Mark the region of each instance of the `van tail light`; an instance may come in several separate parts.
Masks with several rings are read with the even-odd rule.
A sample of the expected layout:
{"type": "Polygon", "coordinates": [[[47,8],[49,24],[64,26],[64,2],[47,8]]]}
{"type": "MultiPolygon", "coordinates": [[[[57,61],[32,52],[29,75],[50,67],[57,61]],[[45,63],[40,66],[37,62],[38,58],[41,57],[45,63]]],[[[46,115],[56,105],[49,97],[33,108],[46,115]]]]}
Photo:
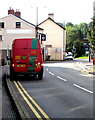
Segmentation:
{"type": "Polygon", "coordinates": [[[35,64],[36,66],[41,64],[39,63],[41,62],[39,62],[35,64]]]}
{"type": "Polygon", "coordinates": [[[37,68],[41,68],[43,65],[43,63],[39,62],[35,64],[37,68]]]}
{"type": "Polygon", "coordinates": [[[12,64],[12,67],[14,67],[14,64],[12,64]]]}
{"type": "Polygon", "coordinates": [[[41,62],[41,66],[44,66],[43,62],[42,64],[41,62]]]}

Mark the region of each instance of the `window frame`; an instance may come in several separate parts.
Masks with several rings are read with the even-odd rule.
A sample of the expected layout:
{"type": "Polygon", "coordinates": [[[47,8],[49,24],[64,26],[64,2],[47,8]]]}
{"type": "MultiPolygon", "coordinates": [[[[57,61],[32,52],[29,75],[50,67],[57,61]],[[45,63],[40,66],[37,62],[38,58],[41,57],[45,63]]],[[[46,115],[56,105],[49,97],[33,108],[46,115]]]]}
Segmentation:
{"type": "Polygon", "coordinates": [[[4,22],[0,22],[0,28],[4,28],[4,24],[5,26],[4,22]]]}
{"type": "Polygon", "coordinates": [[[15,24],[16,28],[21,28],[21,22],[16,22],[15,24]]]}
{"type": "Polygon", "coordinates": [[[0,35],[0,41],[2,41],[2,35],[0,35]]]}

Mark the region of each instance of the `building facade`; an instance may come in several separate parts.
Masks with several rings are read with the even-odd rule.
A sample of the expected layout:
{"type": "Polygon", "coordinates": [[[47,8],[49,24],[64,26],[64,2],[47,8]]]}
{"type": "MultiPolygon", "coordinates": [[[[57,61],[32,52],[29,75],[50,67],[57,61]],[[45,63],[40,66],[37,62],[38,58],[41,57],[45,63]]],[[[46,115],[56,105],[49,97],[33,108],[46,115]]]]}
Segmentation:
{"type": "MultiPolygon", "coordinates": [[[[12,47],[12,43],[14,39],[19,38],[35,38],[36,36],[36,26],[32,24],[21,18],[21,13],[18,11],[14,12],[13,8],[12,10],[11,8],[9,11],[8,9],[8,14],[7,16],[0,19],[0,51],[3,51],[1,52],[0,52],[0,56],[1,58],[1,54],[2,52],[2,59],[6,60],[6,56],[10,55],[10,51],[12,47]]],[[[38,32],[41,33],[43,32],[43,29],[39,28],[38,27],[38,32]]]]}
{"type": "Polygon", "coordinates": [[[50,58],[50,60],[64,60],[65,55],[66,41],[66,29],[54,21],[54,14],[47,14],[49,15],[48,19],[47,19],[41,23],[40,22],[39,27],[43,28],[44,30],[45,35],[46,33],[46,41],[44,41],[42,42],[44,47],[45,55],[45,59],[48,55],[50,58]]]}
{"type": "MultiPolygon", "coordinates": [[[[20,10],[16,10],[16,12],[12,9],[10,8],[8,11],[8,15],[2,18],[0,18],[0,59],[4,59],[6,61],[7,61],[6,58],[8,56],[10,56],[11,49],[12,47],[12,43],[14,39],[19,38],[35,38],[37,34],[36,34],[38,31],[38,35],[40,39],[41,37],[40,35],[44,33],[45,35],[46,33],[46,41],[43,41],[41,42],[42,44],[44,56],[44,60],[46,60],[48,56],[49,58],[50,56],[50,60],[64,60],[65,53],[66,41],[66,29],[54,21],[54,14],[49,14],[49,15],[48,19],[47,19],[40,24],[39,23],[38,27],[31,23],[21,18],[21,12],[18,11],[20,10]]],[[[1,63],[1,60],[0,61],[1,63]]]]}

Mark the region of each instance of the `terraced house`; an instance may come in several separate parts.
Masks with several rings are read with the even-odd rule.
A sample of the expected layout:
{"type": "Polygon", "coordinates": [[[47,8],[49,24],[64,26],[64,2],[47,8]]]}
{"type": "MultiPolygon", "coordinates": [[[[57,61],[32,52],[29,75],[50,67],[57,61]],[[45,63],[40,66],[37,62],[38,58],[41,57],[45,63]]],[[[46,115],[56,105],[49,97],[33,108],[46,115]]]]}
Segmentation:
{"type": "Polygon", "coordinates": [[[52,13],[48,14],[48,18],[41,23],[40,22],[39,27],[43,28],[44,30],[45,35],[46,33],[47,40],[45,41],[43,41],[43,45],[45,46],[46,53],[47,54],[45,55],[50,57],[50,60],[64,60],[65,55],[66,39],[66,29],[62,26],[58,24],[58,23],[54,21],[54,15],[55,14],[52,13]]]}
{"type": "MultiPolygon", "coordinates": [[[[32,38],[30,37],[35,38],[36,36],[36,26],[33,24],[21,18],[21,12],[18,11],[20,10],[16,10],[16,12],[12,9],[10,8],[8,11],[8,15],[0,19],[0,29],[1,27],[0,31],[1,29],[0,36],[0,42],[1,40],[0,44],[2,44],[2,48],[0,45],[0,51],[2,51],[2,59],[6,60],[6,56],[8,56],[10,54],[12,43],[13,40],[17,38],[32,38]]],[[[38,28],[38,32],[41,33],[43,32],[43,29],[42,28],[38,28]]]]}
{"type": "MultiPolygon", "coordinates": [[[[2,52],[2,60],[3,58],[6,62],[6,56],[10,55],[11,48],[12,46],[12,42],[14,39],[21,38],[35,38],[36,36],[36,26],[33,24],[21,18],[21,12],[19,12],[19,10],[14,11],[14,10],[10,8],[8,11],[8,15],[2,18],[0,18],[0,51],[3,51],[2,52]]],[[[40,35],[44,33],[45,35],[46,33],[46,41],[43,41],[41,42],[42,44],[44,56],[44,59],[45,61],[48,56],[50,57],[50,60],[64,60],[65,51],[66,41],[66,29],[54,21],[54,14],[49,14],[48,18],[38,25],[38,33],[39,37],[41,37],[40,35]]],[[[1,52],[0,53],[0,60],[1,58],[1,52]]]]}

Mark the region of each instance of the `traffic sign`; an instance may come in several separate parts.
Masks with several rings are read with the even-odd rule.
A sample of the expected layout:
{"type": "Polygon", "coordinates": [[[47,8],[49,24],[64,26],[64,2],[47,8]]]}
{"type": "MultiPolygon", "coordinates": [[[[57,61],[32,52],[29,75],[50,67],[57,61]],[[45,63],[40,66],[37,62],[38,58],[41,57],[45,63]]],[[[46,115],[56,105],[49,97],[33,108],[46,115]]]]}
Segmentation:
{"type": "Polygon", "coordinates": [[[46,41],[46,34],[41,34],[41,41],[46,41]]]}

